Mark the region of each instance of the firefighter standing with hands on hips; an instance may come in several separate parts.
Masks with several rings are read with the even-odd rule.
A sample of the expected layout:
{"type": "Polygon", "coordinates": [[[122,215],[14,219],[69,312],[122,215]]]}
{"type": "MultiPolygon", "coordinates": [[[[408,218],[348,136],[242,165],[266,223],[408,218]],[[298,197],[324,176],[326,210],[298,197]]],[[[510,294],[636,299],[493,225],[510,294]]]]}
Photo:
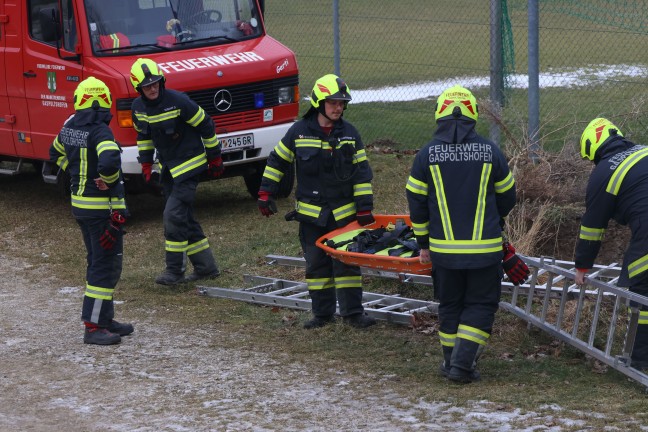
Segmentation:
{"type": "Polygon", "coordinates": [[[220,145],[212,118],[185,94],[165,87],[165,79],[157,64],[150,59],[140,58],[132,65],[130,78],[133,85],[140,95],[132,104],[133,123],[136,130],[139,160],[146,183],[150,181],[156,151],[161,168],[161,182],[166,200],[163,216],[165,240],[166,268],[154,281],[159,284],[170,286],[197,280],[218,277],[220,273],[207,238],[194,215],[193,205],[200,174],[206,173],[209,178],[219,178],[223,173],[224,169],[220,145]],[[194,272],[185,277],[186,257],[193,264],[194,272]]]}
{"type": "MultiPolygon", "coordinates": [[[[621,273],[617,286],[628,287],[630,291],[648,297],[648,224],[648,147],[636,144],[625,138],[619,129],[606,118],[596,118],[587,125],[580,139],[580,150],[582,158],[591,160],[595,165],[588,182],[586,193],[586,209],[582,218],[575,256],[576,273],[575,282],[579,285],[585,284],[585,277],[588,270],[592,268],[610,219],[614,218],[620,225],[629,225],[632,233],[630,243],[625,253],[621,273]]],[[[631,366],[640,369],[648,369],[648,309],[641,307],[639,321],[631,358],[631,366]]]]}
{"type": "Polygon", "coordinates": [[[269,156],[260,187],[258,204],[262,214],[267,217],[277,212],[275,198],[281,178],[296,165],[296,210],[286,215],[286,219],[299,221],[299,236],[306,263],[306,280],[312,303],[313,318],[303,325],[307,329],[322,327],[335,321],[336,299],[344,322],[356,328],[365,328],[375,324],[375,320],[365,314],[362,302],[362,282],[360,268],[335,261],[316,245],[316,240],[323,235],[354,220],[364,226],[375,222],[372,212],[373,208],[372,173],[360,135],[354,126],[343,119],[343,114],[351,97],[348,87],[342,79],[330,73],[317,80],[311,94],[311,107],[302,118],[291,127],[269,156]]]}
{"type": "Polygon", "coordinates": [[[85,325],[84,344],[110,345],[119,343],[122,337],[131,334],[134,330],[133,325],[115,321],[113,298],[115,288],[121,276],[123,256],[123,228],[127,214],[121,165],[121,150],[108,126],[112,117],[110,110],[112,103],[110,91],[103,82],[93,77],[89,77],[80,83],[74,93],[74,107],[76,111],[65,123],[50,147],[50,158],[64,171],[68,171],[71,181],[71,196],[72,212],[81,230],[87,253],[86,284],[81,317],[85,325]]]}
{"type": "Polygon", "coordinates": [[[512,282],[520,284],[530,272],[509,244],[503,241],[502,233],[503,221],[516,203],[515,182],[504,156],[496,144],[476,133],[475,128],[478,117],[477,101],[469,90],[457,85],[445,90],[438,98],[435,113],[437,127],[432,140],[416,154],[406,188],[412,225],[420,248],[420,263],[433,263],[432,275],[435,293],[439,301],[439,335],[444,359],[440,368],[441,374],[457,383],[469,383],[481,379],[476,364],[489,338],[500,299],[503,265],[512,282]]]}

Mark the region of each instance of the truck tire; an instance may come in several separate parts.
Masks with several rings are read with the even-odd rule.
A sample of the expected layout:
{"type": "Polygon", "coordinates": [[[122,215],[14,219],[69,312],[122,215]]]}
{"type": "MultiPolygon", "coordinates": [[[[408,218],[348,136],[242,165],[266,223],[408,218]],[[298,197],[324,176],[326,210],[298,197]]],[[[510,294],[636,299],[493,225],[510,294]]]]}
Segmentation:
{"type": "MultiPolygon", "coordinates": [[[[256,199],[257,197],[266,163],[260,163],[255,172],[244,176],[246,187],[251,196],[256,199]]],[[[295,180],[295,170],[294,166],[292,166],[284,175],[279,185],[279,189],[277,195],[280,198],[285,198],[291,195],[295,180]]]]}

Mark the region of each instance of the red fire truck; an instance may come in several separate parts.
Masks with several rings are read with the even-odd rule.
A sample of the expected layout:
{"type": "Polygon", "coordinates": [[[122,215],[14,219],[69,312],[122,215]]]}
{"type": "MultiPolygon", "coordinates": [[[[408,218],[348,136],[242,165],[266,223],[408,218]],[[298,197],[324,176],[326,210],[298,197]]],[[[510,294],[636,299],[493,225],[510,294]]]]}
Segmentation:
{"type": "MultiPolygon", "coordinates": [[[[23,163],[33,163],[41,168],[45,182],[66,184],[65,175],[48,161],[48,148],[65,121],[73,112],[73,93],[79,82],[89,76],[95,76],[107,84],[113,96],[113,119],[110,125],[117,140],[123,149],[122,160],[127,190],[132,192],[145,190],[137,157],[136,135],[131,122],[131,103],[137,95],[129,80],[131,64],[140,56],[156,61],[165,74],[167,86],[186,93],[213,117],[222,146],[227,176],[243,176],[248,191],[255,196],[269,153],[298,115],[298,68],[293,51],[266,34],[262,10],[256,0],[0,0],[0,163],[0,174],[11,175],[19,172],[23,163]]],[[[285,176],[282,182],[282,196],[290,195],[295,174],[285,176]]]]}

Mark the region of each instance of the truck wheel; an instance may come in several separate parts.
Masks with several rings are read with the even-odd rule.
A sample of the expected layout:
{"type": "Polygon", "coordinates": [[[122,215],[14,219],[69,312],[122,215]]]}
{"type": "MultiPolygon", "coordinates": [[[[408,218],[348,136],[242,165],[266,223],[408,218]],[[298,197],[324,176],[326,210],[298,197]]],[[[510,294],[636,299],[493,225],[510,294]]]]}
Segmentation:
{"type": "MultiPolygon", "coordinates": [[[[244,180],[248,191],[253,198],[257,198],[263,174],[265,167],[265,163],[261,163],[257,168],[255,172],[244,176],[244,180]]],[[[284,198],[290,196],[294,185],[295,177],[295,170],[293,165],[288,172],[286,172],[279,185],[278,196],[280,198],[284,198]]]]}

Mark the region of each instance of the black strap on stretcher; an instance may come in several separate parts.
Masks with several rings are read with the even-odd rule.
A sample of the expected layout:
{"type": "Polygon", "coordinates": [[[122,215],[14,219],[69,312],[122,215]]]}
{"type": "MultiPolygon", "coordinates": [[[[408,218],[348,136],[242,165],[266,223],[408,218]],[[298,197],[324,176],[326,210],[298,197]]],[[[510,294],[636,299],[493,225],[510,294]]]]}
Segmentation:
{"type": "Polygon", "coordinates": [[[399,256],[408,251],[412,251],[412,257],[418,256],[420,251],[411,227],[400,221],[398,221],[393,229],[382,227],[375,229],[362,231],[352,238],[338,242],[331,240],[326,241],[327,246],[336,249],[341,247],[347,245],[346,251],[360,253],[373,254],[389,248],[389,256],[399,256]]]}

